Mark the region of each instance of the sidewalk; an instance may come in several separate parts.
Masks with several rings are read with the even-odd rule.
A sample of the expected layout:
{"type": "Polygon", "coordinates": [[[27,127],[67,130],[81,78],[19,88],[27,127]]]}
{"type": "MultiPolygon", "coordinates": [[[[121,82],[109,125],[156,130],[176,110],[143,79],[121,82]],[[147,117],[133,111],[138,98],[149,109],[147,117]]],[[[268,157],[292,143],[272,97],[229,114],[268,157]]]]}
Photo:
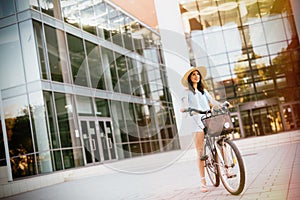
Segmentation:
{"type": "Polygon", "coordinates": [[[85,168],[86,173],[70,174],[66,182],[5,198],[11,200],[19,200],[53,199],[58,200],[62,199],[66,200],[93,199],[115,200],[124,199],[136,200],[177,199],[239,199],[300,199],[300,160],[297,155],[300,153],[300,131],[277,134],[276,135],[238,140],[236,142],[242,153],[246,168],[246,187],[242,194],[238,196],[232,196],[223,188],[222,183],[217,189],[209,183],[210,192],[204,194],[200,192],[200,182],[199,175],[195,159],[195,153],[194,149],[183,151],[176,151],[131,159],[103,165],[107,173],[93,173],[96,168],[85,168]]]}

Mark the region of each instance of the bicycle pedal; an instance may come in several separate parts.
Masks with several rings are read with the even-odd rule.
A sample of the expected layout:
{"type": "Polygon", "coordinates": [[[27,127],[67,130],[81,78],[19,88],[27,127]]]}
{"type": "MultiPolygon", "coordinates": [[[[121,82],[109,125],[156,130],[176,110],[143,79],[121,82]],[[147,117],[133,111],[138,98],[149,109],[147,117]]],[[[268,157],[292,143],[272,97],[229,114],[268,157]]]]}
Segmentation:
{"type": "Polygon", "coordinates": [[[201,161],[204,161],[208,159],[208,155],[202,155],[200,158],[201,161]]]}

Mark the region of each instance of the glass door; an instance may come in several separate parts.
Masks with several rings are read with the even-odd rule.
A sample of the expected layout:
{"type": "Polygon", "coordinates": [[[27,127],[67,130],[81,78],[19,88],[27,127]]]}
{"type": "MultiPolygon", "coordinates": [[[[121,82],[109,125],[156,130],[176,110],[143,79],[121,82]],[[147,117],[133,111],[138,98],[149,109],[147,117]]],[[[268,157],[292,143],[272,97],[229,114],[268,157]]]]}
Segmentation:
{"type": "Polygon", "coordinates": [[[103,157],[104,155],[104,160],[111,160],[116,159],[116,148],[114,140],[114,136],[112,126],[112,124],[110,120],[100,120],[98,121],[99,127],[100,135],[102,147],[103,157]]]}
{"type": "Polygon", "coordinates": [[[86,158],[86,164],[90,164],[99,162],[101,161],[99,145],[99,134],[97,131],[96,126],[96,122],[93,120],[80,120],[80,123],[83,140],[85,156],[86,158]]]}
{"type": "Polygon", "coordinates": [[[282,127],[280,122],[281,120],[280,114],[278,106],[267,106],[269,107],[265,107],[259,108],[246,110],[241,112],[242,120],[245,133],[245,137],[258,136],[267,135],[282,131],[282,127]]]}

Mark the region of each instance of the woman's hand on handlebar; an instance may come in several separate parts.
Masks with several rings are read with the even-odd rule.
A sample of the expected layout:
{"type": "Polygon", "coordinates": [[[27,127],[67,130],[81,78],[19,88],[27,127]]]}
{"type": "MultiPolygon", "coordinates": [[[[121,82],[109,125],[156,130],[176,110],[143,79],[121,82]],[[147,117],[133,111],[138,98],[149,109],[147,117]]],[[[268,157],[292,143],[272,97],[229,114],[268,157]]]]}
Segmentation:
{"type": "Polygon", "coordinates": [[[231,104],[227,101],[225,101],[222,105],[222,107],[226,107],[227,108],[231,107],[231,104]]]}

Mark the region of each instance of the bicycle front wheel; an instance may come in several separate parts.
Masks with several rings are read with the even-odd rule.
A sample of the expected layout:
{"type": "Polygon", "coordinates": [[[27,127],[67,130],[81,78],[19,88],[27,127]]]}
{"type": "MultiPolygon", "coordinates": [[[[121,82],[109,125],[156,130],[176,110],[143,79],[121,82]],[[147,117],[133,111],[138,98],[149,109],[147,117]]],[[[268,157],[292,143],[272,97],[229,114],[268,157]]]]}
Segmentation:
{"type": "Polygon", "coordinates": [[[220,183],[220,179],[219,178],[217,169],[216,164],[216,160],[214,155],[216,155],[216,150],[214,149],[211,150],[210,148],[211,147],[206,144],[205,147],[205,153],[208,157],[205,161],[205,165],[206,171],[211,182],[215,187],[218,187],[220,183]]]}
{"type": "Polygon", "coordinates": [[[227,191],[234,195],[238,195],[239,194],[243,191],[245,184],[245,169],[243,160],[239,151],[237,147],[231,140],[225,139],[220,145],[218,144],[216,148],[219,148],[219,152],[216,156],[218,173],[221,180],[223,184],[227,191]]]}

